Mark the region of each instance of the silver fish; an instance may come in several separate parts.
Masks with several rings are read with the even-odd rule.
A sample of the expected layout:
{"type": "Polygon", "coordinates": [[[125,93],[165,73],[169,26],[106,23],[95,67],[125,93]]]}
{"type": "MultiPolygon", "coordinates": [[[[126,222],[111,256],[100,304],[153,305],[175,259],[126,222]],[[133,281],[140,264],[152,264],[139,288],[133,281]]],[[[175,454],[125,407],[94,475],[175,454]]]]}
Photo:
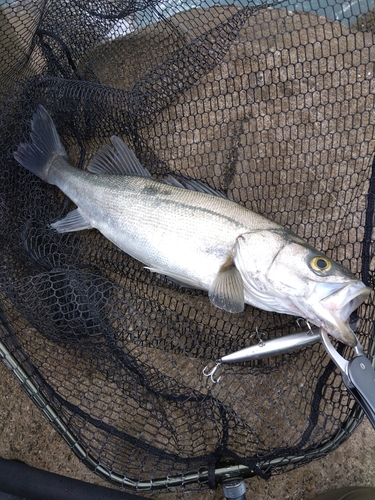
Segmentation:
{"type": "Polygon", "coordinates": [[[356,339],[347,322],[350,315],[369,295],[370,290],[349,271],[309,245],[292,232],[230,200],[199,181],[179,180],[169,177],[162,182],[154,179],[120,138],[112,136],[111,141],[115,149],[106,144],[100,148],[84,171],[71,165],[51,118],[43,107],[39,106],[31,121],[31,142],[20,144],[14,156],[21,165],[50,184],[57,185],[78,207],[51,227],[60,232],[67,232],[95,228],[126,253],[143,263],[151,271],[165,275],[181,284],[207,291],[211,304],[233,313],[241,312],[247,304],[269,311],[299,316],[322,328],[347,345],[355,345],[356,339]]]}

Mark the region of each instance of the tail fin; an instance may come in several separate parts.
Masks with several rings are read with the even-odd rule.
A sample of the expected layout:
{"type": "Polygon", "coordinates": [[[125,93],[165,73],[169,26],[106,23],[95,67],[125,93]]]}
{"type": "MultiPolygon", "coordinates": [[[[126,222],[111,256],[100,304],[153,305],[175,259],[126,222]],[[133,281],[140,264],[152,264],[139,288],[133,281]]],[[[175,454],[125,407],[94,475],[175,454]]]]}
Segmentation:
{"type": "Polygon", "coordinates": [[[14,154],[14,158],[24,167],[39,177],[48,182],[48,170],[55,159],[59,156],[67,158],[66,152],[61,142],[52,119],[44,107],[39,105],[31,120],[31,132],[30,136],[31,142],[20,144],[17,150],[14,154]]]}

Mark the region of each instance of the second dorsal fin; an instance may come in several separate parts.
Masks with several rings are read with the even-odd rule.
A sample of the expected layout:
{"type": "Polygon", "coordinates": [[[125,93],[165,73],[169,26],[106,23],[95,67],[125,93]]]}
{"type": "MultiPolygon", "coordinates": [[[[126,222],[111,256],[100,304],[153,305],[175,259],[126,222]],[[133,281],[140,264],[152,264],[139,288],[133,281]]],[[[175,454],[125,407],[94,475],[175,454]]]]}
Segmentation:
{"type": "Polygon", "coordinates": [[[162,182],[169,185],[199,192],[212,195],[226,199],[231,200],[229,196],[222,191],[213,188],[199,179],[192,179],[180,174],[172,175],[170,174],[162,179],[162,182]]]}
{"type": "Polygon", "coordinates": [[[144,177],[151,177],[151,175],[147,169],[142,166],[132,150],[117,136],[112,136],[111,141],[115,149],[107,144],[104,144],[90,161],[86,169],[92,173],[99,174],[124,175],[128,175],[144,177]]]}

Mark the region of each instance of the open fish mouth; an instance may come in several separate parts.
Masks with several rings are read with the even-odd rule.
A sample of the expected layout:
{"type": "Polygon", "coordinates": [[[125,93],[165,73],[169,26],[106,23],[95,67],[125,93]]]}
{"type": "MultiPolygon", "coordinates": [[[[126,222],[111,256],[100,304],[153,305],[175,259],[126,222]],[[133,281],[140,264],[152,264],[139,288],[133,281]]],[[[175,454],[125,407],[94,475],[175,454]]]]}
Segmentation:
{"type": "Polygon", "coordinates": [[[333,292],[320,300],[320,305],[324,311],[321,311],[322,319],[323,320],[321,326],[330,334],[342,342],[353,347],[357,344],[357,340],[353,332],[349,326],[348,320],[352,312],[356,310],[367,298],[371,292],[370,288],[365,286],[361,281],[356,281],[343,286],[331,284],[331,287],[336,288],[333,292]]]}

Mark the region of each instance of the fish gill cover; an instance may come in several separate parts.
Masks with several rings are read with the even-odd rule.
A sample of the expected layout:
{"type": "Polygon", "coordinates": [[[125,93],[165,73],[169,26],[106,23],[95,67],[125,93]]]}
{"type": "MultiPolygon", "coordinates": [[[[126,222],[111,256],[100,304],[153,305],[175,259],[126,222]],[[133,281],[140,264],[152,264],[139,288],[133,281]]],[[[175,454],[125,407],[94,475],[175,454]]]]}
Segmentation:
{"type": "MultiPolygon", "coordinates": [[[[350,16],[341,12],[331,18],[322,1],[309,13],[279,2],[197,2],[28,0],[0,4],[0,253],[0,340],[35,390],[34,401],[44,401],[44,411],[82,459],[101,475],[130,487],[168,486],[172,477],[191,478],[215,486],[214,471],[224,463],[244,465],[263,477],[301,465],[331,450],[350,435],[363,415],[341,382],[341,377],[319,343],[294,353],[223,368],[219,384],[202,375],[203,367],[240,348],[300,330],[295,318],[246,306],[243,313],[231,314],[212,306],[205,292],[184,288],[144,268],[142,264],[123,253],[94,229],[61,235],[49,226],[74,208],[67,197],[17,164],[12,155],[20,143],[29,140],[31,118],[40,103],[50,112],[72,164],[84,169],[95,152],[114,134],[122,138],[156,179],[172,173],[200,180],[246,207],[290,229],[373,287],[373,239],[375,115],[375,51],[374,18],[366,3],[358,3],[362,10],[350,16]]],[[[371,357],[374,347],[374,306],[371,298],[357,310],[361,321],[357,335],[371,357]]]]}

